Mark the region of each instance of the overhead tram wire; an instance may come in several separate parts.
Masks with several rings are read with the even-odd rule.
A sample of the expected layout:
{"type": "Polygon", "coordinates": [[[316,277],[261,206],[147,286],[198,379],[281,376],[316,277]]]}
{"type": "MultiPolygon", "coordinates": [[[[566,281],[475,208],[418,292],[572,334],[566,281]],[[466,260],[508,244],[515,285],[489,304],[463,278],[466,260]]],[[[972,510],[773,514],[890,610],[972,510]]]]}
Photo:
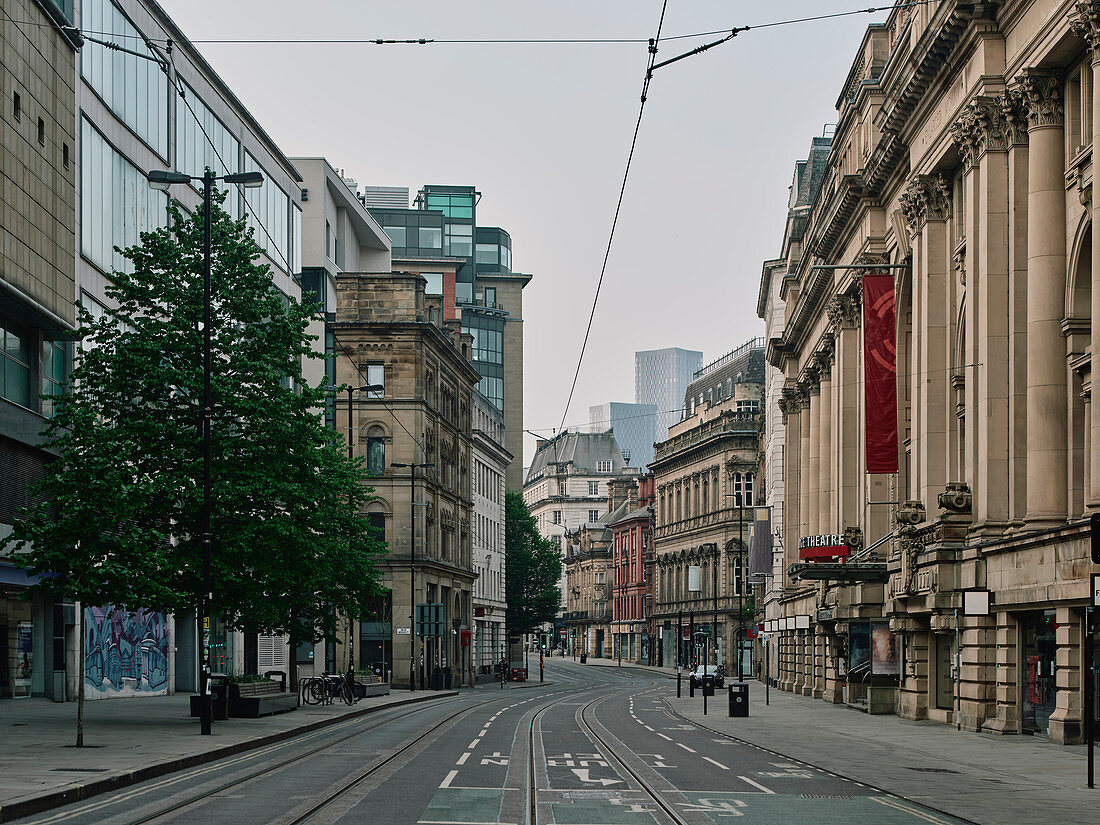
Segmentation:
{"type": "MultiPolygon", "coordinates": [[[[214,38],[189,40],[191,44],[224,45],[632,45],[648,43],[648,38],[613,37],[599,38],[431,38],[427,37],[409,38],[214,38]]],[[[727,34],[735,29],[740,32],[835,19],[845,17],[928,5],[933,0],[910,0],[910,2],[877,6],[745,26],[665,36],[660,39],[666,42],[727,34]]],[[[168,39],[88,30],[79,30],[75,27],[66,27],[79,34],[119,38],[134,38],[167,44],[168,39]]],[[[16,24],[45,27],[55,24],[27,21],[16,21],[9,17],[16,24]]]]}
{"type": "Polygon", "coordinates": [[[576,369],[558,430],[561,431],[567,417],[570,405],[575,392],[588,341],[591,333],[596,309],[606,270],[624,198],[629,175],[647,99],[664,21],[668,0],[664,0],[655,37],[649,41],[649,58],[640,98],[640,104],[619,195],[591,308],[590,315],[579,355],[576,369]]]}

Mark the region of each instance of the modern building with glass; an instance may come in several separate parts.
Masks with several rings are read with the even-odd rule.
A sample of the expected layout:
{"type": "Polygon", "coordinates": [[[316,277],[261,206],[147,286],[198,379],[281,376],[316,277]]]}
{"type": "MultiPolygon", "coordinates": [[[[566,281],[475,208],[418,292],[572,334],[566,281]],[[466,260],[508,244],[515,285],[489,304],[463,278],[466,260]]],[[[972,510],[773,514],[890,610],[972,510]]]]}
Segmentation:
{"type": "MultiPolygon", "coordinates": [[[[301,201],[302,178],[295,167],[159,5],[151,0],[82,0],[74,23],[89,34],[80,54],[75,81],[78,178],[76,221],[76,297],[95,315],[107,309],[106,288],[112,273],[130,266],[115,250],[135,244],[141,232],[166,224],[169,195],[189,211],[202,208],[201,182],[175,185],[168,194],[150,188],[145,175],[152,170],[169,170],[200,177],[207,167],[219,174],[260,171],[264,185],[253,189],[217,184],[225,194],[223,208],[232,216],[246,218],[277,288],[289,297],[300,299],[302,210],[301,201]]],[[[151,614],[126,632],[141,634],[142,643],[164,666],[111,679],[96,661],[85,662],[86,695],[96,699],[196,689],[198,681],[198,637],[194,616],[151,614]]],[[[288,669],[287,639],[233,632],[216,620],[213,630],[214,671],[234,674],[288,669]]],[[[89,634],[110,633],[116,622],[110,606],[84,606],[80,616],[89,634]]]]}
{"type": "Polygon", "coordinates": [[[703,352],[676,348],[667,348],[656,350],[635,352],[635,402],[639,404],[654,404],[657,408],[655,441],[664,441],[668,436],[667,429],[687,415],[682,406],[687,385],[703,365],[703,352]]]}
{"type": "Polygon", "coordinates": [[[589,424],[591,432],[601,432],[609,429],[613,432],[627,466],[644,468],[653,460],[658,407],[653,404],[635,404],[620,402],[608,402],[604,404],[589,406],[589,424]]]}
{"type": "Polygon", "coordinates": [[[444,318],[460,318],[463,330],[473,336],[474,363],[482,378],[477,389],[504,414],[506,449],[514,456],[507,473],[507,489],[519,490],[522,486],[523,373],[522,290],[532,276],[512,271],[512,243],[507,230],[477,225],[477,206],[482,194],[473,186],[426,185],[419,190],[410,208],[398,207],[401,189],[390,187],[366,187],[363,201],[391,239],[394,269],[420,273],[428,282],[427,294],[442,295],[444,318]],[[443,261],[453,266],[440,267],[443,261]]]}

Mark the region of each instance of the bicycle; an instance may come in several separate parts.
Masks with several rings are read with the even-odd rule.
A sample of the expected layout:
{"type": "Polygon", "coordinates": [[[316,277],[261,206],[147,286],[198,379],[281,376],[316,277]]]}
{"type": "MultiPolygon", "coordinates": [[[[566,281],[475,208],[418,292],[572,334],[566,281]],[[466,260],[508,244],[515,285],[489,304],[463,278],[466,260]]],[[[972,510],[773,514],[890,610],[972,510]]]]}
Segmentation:
{"type": "Polygon", "coordinates": [[[304,704],[314,705],[319,704],[332,704],[339,698],[349,706],[355,704],[354,686],[353,681],[343,674],[324,673],[320,676],[309,677],[302,680],[300,685],[301,697],[304,704]]]}

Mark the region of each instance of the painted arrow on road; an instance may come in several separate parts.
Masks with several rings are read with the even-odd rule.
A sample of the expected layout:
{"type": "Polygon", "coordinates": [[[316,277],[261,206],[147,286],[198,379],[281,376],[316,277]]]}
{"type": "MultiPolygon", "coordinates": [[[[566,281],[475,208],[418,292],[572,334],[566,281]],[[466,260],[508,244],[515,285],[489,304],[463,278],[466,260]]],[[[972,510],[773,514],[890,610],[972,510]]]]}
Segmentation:
{"type": "Polygon", "coordinates": [[[571,772],[575,773],[580,781],[585,783],[598,784],[605,786],[612,784],[621,784],[622,780],[609,779],[605,778],[598,778],[594,779],[589,777],[590,769],[585,769],[573,768],[571,772]]]}

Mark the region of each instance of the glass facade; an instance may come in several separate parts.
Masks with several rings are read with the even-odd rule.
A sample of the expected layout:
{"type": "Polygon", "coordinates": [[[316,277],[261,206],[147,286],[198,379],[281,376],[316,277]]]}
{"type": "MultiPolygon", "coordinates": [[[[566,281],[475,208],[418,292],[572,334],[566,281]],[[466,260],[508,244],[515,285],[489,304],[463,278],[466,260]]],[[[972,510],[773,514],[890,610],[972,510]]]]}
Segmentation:
{"type": "Polygon", "coordinates": [[[504,362],[503,341],[506,316],[480,312],[473,309],[465,309],[462,316],[463,328],[473,336],[473,364],[482,377],[476,388],[499,409],[503,410],[503,392],[504,362]]]}
{"type": "Polygon", "coordinates": [[[132,271],[132,265],[113,248],[125,248],[138,243],[140,232],[163,226],[166,222],[167,195],[150,188],[144,174],[114,150],[87,120],[82,120],[81,137],[81,167],[82,183],[81,206],[81,253],[104,272],[132,271]]]}
{"type": "Polygon", "coordinates": [[[144,54],[148,58],[109,49],[98,43],[87,41],[81,51],[81,74],[104,102],[127,126],[165,160],[168,156],[168,79],[151,51],[147,48],[142,37],[117,6],[108,0],[85,0],[82,6],[82,27],[101,38],[124,44],[127,49],[144,54]]]}
{"type": "MultiPolygon", "coordinates": [[[[67,363],[65,342],[60,341],[44,340],[42,344],[41,383],[41,395],[56,395],[62,392],[66,378],[67,363]]],[[[42,403],[42,412],[45,417],[52,417],[57,403],[49,398],[43,398],[42,403]]]]}
{"type": "Polygon", "coordinates": [[[0,396],[24,407],[31,407],[30,377],[31,355],[31,331],[8,316],[0,315],[0,396]]]}
{"type": "MultiPolygon", "coordinates": [[[[202,176],[208,167],[219,176],[239,171],[240,159],[240,143],[213,114],[190,88],[179,82],[186,95],[177,99],[176,116],[176,166],[179,171],[195,177],[202,176]]],[[[231,189],[223,204],[225,211],[234,218],[240,217],[240,202],[235,188],[218,181],[215,185],[221,190],[231,189]]]]}
{"type": "Polygon", "coordinates": [[[447,218],[468,220],[472,222],[474,218],[475,194],[471,188],[463,188],[464,191],[456,192],[441,191],[428,187],[423,194],[423,209],[442,211],[447,218]]]}
{"type": "Polygon", "coordinates": [[[475,231],[476,246],[475,253],[476,268],[478,272],[511,272],[511,237],[505,230],[494,227],[477,227],[475,231]]]}
{"type": "MultiPolygon", "coordinates": [[[[244,188],[245,196],[248,204],[247,225],[254,230],[256,241],[276,263],[287,268],[291,267],[288,245],[290,241],[290,201],[288,196],[273,182],[266,175],[263,185],[257,188],[244,188]]],[[[245,172],[264,171],[251,155],[246,155],[245,172]]]]}

